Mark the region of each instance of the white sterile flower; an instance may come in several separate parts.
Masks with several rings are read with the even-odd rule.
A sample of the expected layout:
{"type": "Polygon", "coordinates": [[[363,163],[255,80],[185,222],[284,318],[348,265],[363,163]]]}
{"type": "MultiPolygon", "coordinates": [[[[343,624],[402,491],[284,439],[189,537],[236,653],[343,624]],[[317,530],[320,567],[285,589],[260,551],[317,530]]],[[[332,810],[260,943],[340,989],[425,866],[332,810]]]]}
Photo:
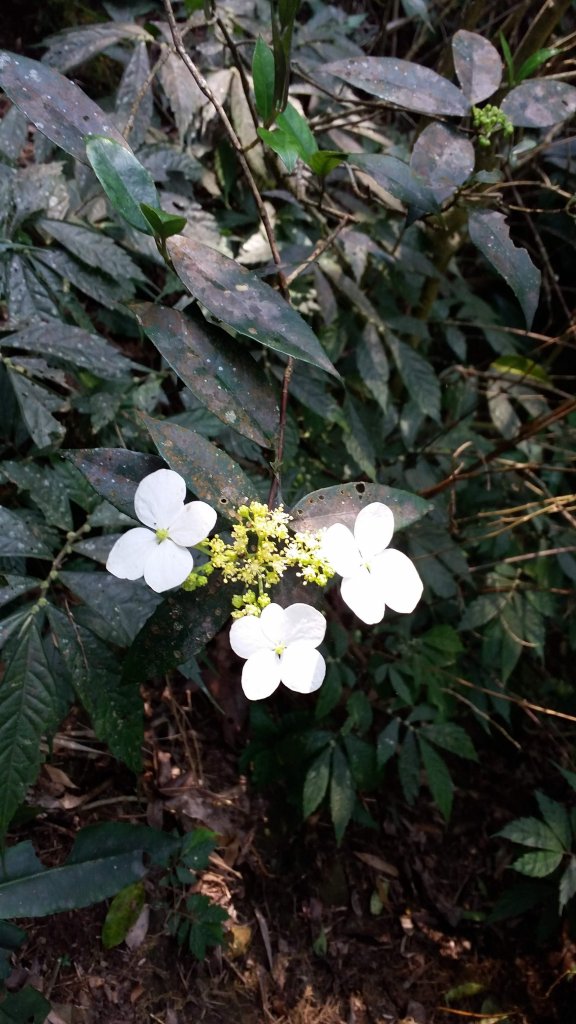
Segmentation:
{"type": "Polygon", "coordinates": [[[272,603],[265,607],[259,617],[246,616],[236,620],[230,629],[230,642],[234,653],[247,660],[242,672],[242,685],[245,695],[251,700],[261,699],[270,696],[277,688],[281,682],[291,690],[301,693],[310,693],[321,687],[326,669],[324,658],[316,649],[323,640],[326,629],[326,621],[320,612],[308,605],[297,602],[284,609],[277,604],[272,603]]]}
{"type": "Polygon", "coordinates": [[[396,612],[411,613],[422,595],[423,585],[415,566],[408,556],[397,550],[388,548],[394,532],[394,517],[389,507],[376,501],[362,509],[356,519],[353,532],[343,524],[337,523],[327,528],[322,543],[322,553],[337,573],[342,576],[341,594],[344,601],[358,617],[368,624],[375,624],[382,620],[387,605],[396,612]]]}
{"type": "Polygon", "coordinates": [[[205,539],[216,523],[217,513],[206,503],[197,500],[184,505],[186,486],[184,479],[173,470],[161,469],[143,478],[137,488],[134,501],[136,516],[146,526],[131,529],[118,540],[111,549],[106,566],[109,572],[121,579],[136,580],[143,576],[147,583],[157,594],[182,584],[193,569],[193,557],[188,548],[205,539]]]}

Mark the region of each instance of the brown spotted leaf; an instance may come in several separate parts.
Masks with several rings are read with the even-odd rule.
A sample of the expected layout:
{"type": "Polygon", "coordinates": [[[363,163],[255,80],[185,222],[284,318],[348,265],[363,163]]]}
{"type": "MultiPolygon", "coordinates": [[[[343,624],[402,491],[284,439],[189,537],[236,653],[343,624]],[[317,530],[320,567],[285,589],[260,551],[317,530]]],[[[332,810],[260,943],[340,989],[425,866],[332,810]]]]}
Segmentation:
{"type": "Polygon", "coordinates": [[[445,78],[427,67],[405,60],[388,57],[356,57],[323,65],[319,70],[324,74],[331,74],[341,78],[353,86],[402,108],[431,115],[464,116],[469,112],[469,103],[463,92],[445,78]]]}
{"type": "Polygon", "coordinates": [[[299,530],[314,531],[328,527],[334,523],[341,523],[352,529],[358,514],[362,508],[374,502],[380,502],[387,505],[393,512],[396,532],[416,522],[432,509],[432,504],[416,495],[402,490],[378,484],[359,482],[344,484],[317,490],[305,496],[293,508],[290,513],[293,518],[293,528],[299,530]]]}
{"type": "Polygon", "coordinates": [[[576,110],[576,87],[565,82],[549,79],[535,79],[521,84],[510,91],[501,104],[501,109],[515,126],[536,128],[553,126],[569,118],[576,110]]]}

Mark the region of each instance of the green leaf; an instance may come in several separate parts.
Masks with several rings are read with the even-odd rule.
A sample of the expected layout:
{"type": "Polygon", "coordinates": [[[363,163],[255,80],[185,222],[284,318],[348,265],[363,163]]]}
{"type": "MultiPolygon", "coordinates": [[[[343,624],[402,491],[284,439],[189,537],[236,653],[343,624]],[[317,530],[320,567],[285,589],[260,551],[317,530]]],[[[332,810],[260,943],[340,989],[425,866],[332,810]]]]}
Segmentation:
{"type": "Polygon", "coordinates": [[[489,41],[479,34],[465,30],[458,30],[452,38],[452,51],[455,69],[464,93],[471,103],[475,105],[490,97],[500,87],[502,76],[502,62],[497,50],[489,41]]]}
{"type": "Polygon", "coordinates": [[[87,369],[103,379],[108,380],[128,376],[132,364],[117,350],[97,334],[59,322],[31,326],[8,335],[0,334],[0,344],[3,349],[19,349],[40,354],[44,358],[49,358],[59,364],[87,369]]]}
{"type": "Polygon", "coordinates": [[[138,485],[143,478],[161,468],[165,468],[165,462],[155,455],[129,451],[125,449],[103,448],[62,451],[63,456],[74,464],[90,483],[95,491],[126,515],[135,518],[134,505],[134,496],[138,485]]]}
{"type": "Polygon", "coordinates": [[[136,922],[141,912],[145,902],[145,889],[142,882],[135,882],[121,890],[113,899],[107,912],[102,931],[102,943],[105,949],[111,949],[121,944],[125,939],[127,934],[136,922]]]}
{"type": "Polygon", "coordinates": [[[568,83],[553,79],[537,79],[520,84],[510,91],[501,103],[501,109],[515,126],[534,128],[550,127],[568,119],[576,110],[576,88],[568,83]]]}
{"type": "Polygon", "coordinates": [[[429,512],[433,506],[424,499],[404,491],[378,484],[359,482],[324,488],[314,491],[304,497],[290,510],[295,529],[313,532],[327,527],[336,522],[342,523],[352,529],[358,514],[363,507],[374,502],[385,503],[394,513],[395,530],[399,531],[416,522],[429,512]]]}
{"type": "Polygon", "coordinates": [[[54,396],[52,392],[28,379],[24,376],[9,369],[8,376],[18,402],[23,420],[32,440],[38,449],[45,450],[58,446],[62,441],[66,432],[65,428],[51,413],[50,406],[54,404],[54,396]]]}
{"type": "Polygon", "coordinates": [[[438,209],[438,203],[431,190],[416,175],[410,166],[405,162],[396,157],[385,154],[351,154],[348,159],[350,163],[358,167],[372,177],[377,184],[388,191],[408,208],[411,221],[438,209]]]}
{"type": "Polygon", "coordinates": [[[441,414],[441,394],[439,382],[430,363],[418,353],[408,344],[399,340],[395,336],[388,332],[386,336],[386,342],[394,358],[399,373],[408,392],[420,410],[436,422],[440,422],[441,414]]]}
{"type": "Polygon", "coordinates": [[[413,731],[409,730],[405,735],[399,751],[398,762],[398,773],[406,801],[410,804],[414,803],[420,789],[420,757],[413,731]]]}
{"type": "Polygon", "coordinates": [[[474,169],[476,157],[474,146],[465,136],[440,123],[432,123],[425,128],[418,137],[412,151],[410,162],[411,169],[430,191],[439,204],[452,196],[455,192],[471,175],[474,169]]]}
{"type": "Polygon", "coordinates": [[[7,992],[0,1005],[0,1024],[44,1024],[51,1009],[50,1003],[33,986],[27,985],[18,992],[7,992]]]}
{"type": "Polygon", "coordinates": [[[430,115],[465,116],[469,110],[469,103],[463,92],[445,78],[423,65],[390,57],[363,57],[350,58],[320,66],[321,75],[330,74],[343,79],[355,87],[404,109],[430,115]]]}
{"type": "Polygon", "coordinates": [[[338,745],[332,749],[332,769],[330,787],[330,811],[337,844],[340,845],[353,811],[356,800],[355,789],[347,758],[338,745]]]}
{"type": "Polygon", "coordinates": [[[273,120],[274,112],[274,94],[275,68],[274,53],[259,35],[254,50],[252,65],[252,73],[254,88],[256,109],[265,126],[273,120]]]}
{"type": "Polygon", "coordinates": [[[442,757],[430,746],[426,742],[419,732],[418,741],[423,762],[426,772],[429,786],[433,797],[444,818],[448,821],[451,815],[454,787],[450,773],[442,757]]]}
{"type": "Polygon", "coordinates": [[[164,240],[173,235],[181,233],[187,224],[187,217],[176,215],[164,212],[162,209],[151,206],[144,202],[140,203],[140,209],[146,220],[152,229],[154,235],[164,240]]]}
{"type": "Polygon", "coordinates": [[[390,398],[388,383],[389,375],[389,364],[379,333],[372,323],[368,323],[365,327],[357,341],[356,348],[356,361],[358,370],[364,383],[376,400],[385,414],[389,412],[390,398]]]}
{"type": "Polygon", "coordinates": [[[258,135],[282,160],[289,174],[293,172],[295,168],[300,154],[297,143],[292,134],[281,129],[277,129],[273,131],[263,128],[258,128],[258,135]]]}
{"type": "Polygon", "coordinates": [[[0,506],[0,557],[35,557],[49,560],[52,556],[52,552],[35,534],[30,527],[18,514],[0,506]]]}
{"type": "Polygon", "coordinates": [[[364,740],[355,735],[344,735],[344,744],[352,777],[355,784],[360,790],[373,790],[377,783],[377,764],[376,751],[373,743],[364,740]]]}
{"type": "Polygon", "coordinates": [[[444,723],[434,723],[422,726],[420,733],[428,741],[452,753],[469,760],[478,761],[478,756],[472,742],[466,731],[455,723],[448,722],[444,723]]]}
{"type": "Polygon", "coordinates": [[[212,315],[238,332],[267,347],[316,366],[335,376],[339,376],[324,352],[318,340],[308,325],[295,310],[284,301],[280,295],[256,275],[210,247],[178,235],[167,243],[176,272],[192,295],[203,303],[212,315]]]}
{"type": "Polygon", "coordinates": [[[125,680],[136,686],[143,680],[163,673],[185,662],[203,649],[207,642],[215,636],[226,622],[232,610],[231,599],[236,590],[229,585],[222,585],[221,581],[211,576],[208,585],[191,593],[180,590],[169,594],[136,637],[124,660],[123,672],[125,680]]]}
{"type": "Polygon", "coordinates": [[[188,870],[195,871],[201,871],[208,867],[210,856],[217,845],[217,835],[209,829],[202,827],[198,827],[184,836],[182,840],[182,846],[179,854],[179,858],[188,870]]]}
{"type": "Polygon", "coordinates": [[[113,754],[121,759],[135,772],[141,768],[141,748],[143,737],[143,714],[142,703],[137,684],[121,683],[119,665],[109,648],[90,631],[55,608],[49,606],[49,617],[56,639],[56,643],[71,683],[79,698],[90,715],[96,735],[107,744],[113,754]]]}
{"type": "Polygon", "coordinates": [[[536,878],[544,877],[552,873],[560,864],[564,854],[546,850],[538,850],[538,851],[524,854],[514,861],[511,867],[520,873],[536,878]]]}
{"type": "Polygon", "coordinates": [[[429,29],[432,29],[432,24],[428,9],[428,0],[401,0],[404,11],[407,17],[418,17],[426,24],[429,29]]]}
{"type": "Polygon", "coordinates": [[[130,152],[128,145],[114,125],[110,114],[106,114],[78,87],[58,72],[43,63],[5,51],[0,51],[0,86],[36,127],[54,143],[83,163],[87,163],[85,141],[86,135],[103,135],[130,152]]]}
{"type": "Polygon", "coordinates": [[[186,900],[187,919],[185,923],[186,939],[189,950],[200,961],[205,959],[208,947],[218,946],[224,944],[225,936],[222,926],[228,917],[227,911],[222,907],[214,903],[205,894],[194,894],[186,900]]]}
{"type": "Polygon", "coordinates": [[[559,889],[559,907],[561,913],[568,902],[576,893],[576,858],[573,854],[570,859],[566,868],[560,880],[559,889]]]}
{"type": "Polygon", "coordinates": [[[509,354],[500,357],[491,364],[490,369],[505,374],[520,377],[524,379],[531,378],[539,382],[549,384],[550,380],[549,376],[545,369],[537,364],[533,360],[518,354],[509,354]]]}
{"type": "Polygon", "coordinates": [[[518,84],[524,81],[524,79],[531,77],[540,67],[553,57],[561,53],[561,49],[554,47],[540,49],[534,53],[525,60],[518,70],[515,77],[515,83],[518,84]]]}
{"type": "Polygon", "coordinates": [[[231,519],[236,517],[235,510],[238,506],[259,499],[252,483],[235,462],[224,452],[201,435],[171,422],[155,420],[143,413],[141,418],[160,453],[171,468],[181,474],[198,498],[211,504],[222,514],[231,519]]]}
{"type": "MultiPolygon", "coordinates": [[[[2,988],[1,983],[11,974],[12,970],[11,958],[27,938],[26,932],[12,924],[6,922],[0,921],[0,992],[2,988]]],[[[0,1024],[2,1020],[0,1009],[0,1024]]]]}
{"type": "Polygon", "coordinates": [[[76,572],[66,570],[60,572],[59,578],[68,589],[83,601],[85,606],[75,609],[76,620],[106,641],[121,646],[129,646],[162,599],[141,580],[128,580],[118,579],[108,573],[94,572],[76,572]]]}
{"type": "Polygon", "coordinates": [[[227,426],[235,430],[264,447],[273,447],[279,419],[279,408],[273,391],[255,360],[227,335],[208,324],[192,320],[176,310],[148,303],[141,303],[132,307],[138,321],[163,357],[197,398],[227,426]]]}
{"type": "Polygon", "coordinates": [[[546,851],[563,852],[562,842],[549,826],[537,818],[529,817],[514,820],[496,834],[499,836],[525,846],[538,848],[546,851]]]}
{"type": "Polygon", "coordinates": [[[377,766],[381,770],[396,753],[398,748],[398,744],[400,720],[394,717],[388,724],[379,734],[377,742],[377,766]]]}
{"type": "Polygon", "coordinates": [[[314,760],[308,770],[305,779],[303,793],[303,818],[308,818],[319,806],[327,792],[330,775],[330,769],[332,757],[332,748],[328,745],[314,760]]]}
{"type": "Polygon", "coordinates": [[[361,734],[366,733],[372,724],[373,716],[372,707],[370,701],[365,693],[361,690],[356,690],[350,696],[346,704],[346,708],[349,718],[349,727],[355,729],[361,734]]]}
{"type": "Polygon", "coordinates": [[[0,788],[0,843],[14,814],[24,797],[28,786],[34,782],[43,759],[39,741],[57,725],[58,709],[56,683],[48,664],[36,623],[32,619],[23,635],[13,638],[5,654],[6,666],[0,689],[0,777],[2,781],[0,788]]]}
{"type": "Polygon", "coordinates": [[[333,150],[318,150],[310,155],[305,161],[312,171],[320,177],[324,177],[347,159],[348,154],[344,152],[333,150]]]}
{"type": "Polygon", "coordinates": [[[572,844],[572,833],[569,816],[564,806],[540,791],[536,791],[535,796],[541,813],[546,823],[552,831],[557,837],[563,849],[569,851],[572,844]]]}
{"type": "Polygon", "coordinates": [[[493,210],[483,209],[474,211],[469,214],[469,231],[471,240],[497,272],[501,275],[517,297],[524,313],[527,327],[531,327],[538,304],[540,292],[541,275],[539,270],[533,263],[527,251],[514,245],[510,237],[509,229],[504,215],[493,210]]]}
{"type": "Polygon", "coordinates": [[[144,203],[154,208],[160,205],[155,185],[151,176],[129,149],[111,138],[92,135],[86,142],[86,153],[91,166],[112,205],[131,226],[147,234],[153,234],[153,230],[140,208],[140,204],[144,203]]]}
{"type": "Polygon", "coordinates": [[[508,83],[511,87],[515,82],[515,73],[513,56],[509,45],[502,31],[499,31],[499,41],[506,64],[508,75],[508,83]]]}
{"type": "MultiPolygon", "coordinates": [[[[148,279],[137,264],[123,248],[100,230],[89,229],[83,225],[45,217],[38,220],[37,225],[44,232],[61,243],[70,253],[87,265],[105,273],[116,280],[126,279],[144,282],[148,279]]],[[[106,345],[108,352],[116,351],[111,346],[106,345]]],[[[101,348],[104,343],[103,339],[98,339],[101,348]]],[[[127,368],[125,360],[122,360],[126,372],[127,368]]]]}

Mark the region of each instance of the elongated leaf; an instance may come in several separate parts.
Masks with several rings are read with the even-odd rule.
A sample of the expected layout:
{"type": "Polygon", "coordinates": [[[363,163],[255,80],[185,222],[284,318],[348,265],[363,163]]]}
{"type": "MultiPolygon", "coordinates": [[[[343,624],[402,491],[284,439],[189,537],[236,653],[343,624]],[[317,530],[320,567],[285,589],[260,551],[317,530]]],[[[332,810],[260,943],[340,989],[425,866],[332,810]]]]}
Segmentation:
{"type": "Polygon", "coordinates": [[[79,328],[58,322],[29,327],[10,334],[0,334],[0,348],[21,349],[25,351],[39,353],[45,357],[51,357],[67,365],[72,365],[87,369],[104,379],[114,379],[128,374],[131,363],[99,336],[79,328]]]}
{"type": "Polygon", "coordinates": [[[142,414],[142,419],[160,453],[171,468],[182,475],[193,492],[198,498],[209,503],[226,517],[234,519],[237,506],[259,499],[252,483],[236,463],[223,451],[196,432],[166,421],[155,420],[142,414]]]}
{"type": "Polygon", "coordinates": [[[356,359],[358,370],[366,386],[371,392],[385,414],[389,411],[389,390],[388,386],[389,370],[389,364],[379,333],[372,323],[368,323],[364,329],[357,343],[356,352],[356,359]]]}
{"type": "Polygon", "coordinates": [[[412,170],[430,190],[436,200],[440,203],[453,195],[456,190],[468,179],[474,170],[475,160],[474,146],[466,137],[440,123],[434,123],[427,126],[417,139],[412,152],[410,164],[412,170]]]}
{"type": "Polygon", "coordinates": [[[105,498],[119,510],[130,517],[135,518],[134,507],[134,496],[138,485],[143,478],[158,469],[166,466],[163,460],[156,456],[122,449],[100,448],[102,449],[80,449],[75,451],[69,450],[62,453],[87,479],[98,494],[105,498]]]}
{"type": "Polygon", "coordinates": [[[269,124],[273,118],[274,110],[274,94],[275,68],[274,53],[260,36],[255,45],[252,63],[252,74],[254,86],[255,99],[257,112],[265,125],[269,124]]]}
{"type": "Polygon", "coordinates": [[[430,363],[425,359],[408,344],[399,340],[389,332],[386,336],[387,343],[396,363],[400,375],[408,392],[420,410],[438,423],[440,419],[441,394],[439,382],[430,363]]]}
{"type": "Polygon", "coordinates": [[[308,324],[273,289],[254,274],[214,249],[183,236],[176,236],[168,241],[167,246],[177,272],[186,287],[217,318],[240,333],[270,348],[312,364],[338,377],[337,373],[308,324]]]}
{"type": "Polygon", "coordinates": [[[520,818],[510,823],[497,833],[500,836],[523,845],[550,851],[563,851],[562,842],[549,826],[537,818],[529,817],[527,818],[520,818]]]}
{"type": "Polygon", "coordinates": [[[39,741],[55,727],[58,713],[56,683],[50,671],[36,623],[32,620],[23,636],[13,638],[6,653],[7,666],[0,687],[0,777],[2,781],[0,788],[0,842],[12,817],[23,798],[29,785],[34,782],[43,759],[39,741]]]}
{"type": "Polygon", "coordinates": [[[423,726],[419,734],[428,741],[450,752],[467,759],[477,761],[478,757],[472,742],[465,730],[459,724],[446,722],[448,723],[436,723],[423,726]]]}
{"type": "Polygon", "coordinates": [[[559,908],[561,913],[569,901],[576,893],[576,857],[572,855],[564,872],[560,880],[559,891],[559,908]]]}
{"type": "Polygon", "coordinates": [[[145,826],[122,823],[107,823],[86,828],[79,833],[74,846],[66,862],[60,866],[47,868],[37,859],[31,843],[25,842],[6,850],[0,863],[0,918],[39,917],[87,906],[107,898],[126,886],[142,878],[146,871],[142,855],[147,852],[155,863],[164,863],[166,858],[179,847],[172,837],[145,826]]]}
{"type": "Polygon", "coordinates": [[[417,521],[430,511],[433,506],[425,500],[411,493],[377,484],[360,482],[319,489],[303,497],[290,511],[294,521],[293,526],[296,530],[315,531],[325,528],[336,522],[342,523],[352,529],[359,511],[365,506],[374,502],[381,502],[389,506],[394,515],[395,531],[400,530],[417,521]]]}
{"type": "Polygon", "coordinates": [[[494,268],[504,279],[516,296],[522,308],[528,329],[531,327],[538,304],[540,292],[541,274],[538,268],[533,264],[527,251],[514,245],[510,237],[509,229],[504,215],[492,210],[484,209],[471,212],[469,216],[469,231],[471,240],[494,268]]]}
{"type": "Polygon", "coordinates": [[[304,785],[303,796],[303,817],[307,818],[315,811],[322,801],[327,791],[330,774],[330,768],[332,756],[332,749],[328,746],[315,758],[307,772],[304,785]]]}
{"type": "Polygon", "coordinates": [[[130,135],[132,148],[138,149],[143,142],[153,114],[153,98],[151,86],[149,79],[150,65],[146,43],[142,41],[136,44],[131,57],[124,70],[116,95],[116,120],[120,128],[124,132],[136,104],[137,106],[130,135]]]}
{"type": "Polygon", "coordinates": [[[355,788],[347,758],[339,746],[334,746],[332,753],[332,768],[330,784],[330,811],[337,843],[339,845],[351,818],[356,800],[355,788]]]}
{"type": "Polygon", "coordinates": [[[143,882],[134,882],[119,892],[112,901],[108,910],[102,931],[102,943],[105,949],[111,949],[121,944],[125,939],[129,930],[136,922],[141,912],[145,902],[146,894],[143,882]]]}
{"type": "Polygon", "coordinates": [[[117,579],[108,573],[74,572],[65,570],[60,573],[60,578],[66,587],[82,600],[86,607],[76,609],[75,613],[78,622],[90,629],[105,641],[123,646],[129,646],[146,621],[155,610],[162,599],[140,580],[132,581],[117,579]]]}
{"type": "Polygon", "coordinates": [[[90,715],[97,736],[107,744],[111,752],[135,771],[140,770],[143,733],[142,703],[137,685],[121,684],[119,665],[109,648],[90,631],[55,608],[49,607],[49,616],[56,643],[70,681],[80,700],[90,715]]]}
{"type": "Polygon", "coordinates": [[[13,512],[0,506],[0,557],[27,557],[31,556],[44,559],[52,557],[52,552],[17,513],[13,512]]]}
{"type": "Polygon", "coordinates": [[[400,721],[396,718],[391,720],[382,732],[379,734],[377,742],[377,767],[381,770],[397,752],[398,744],[400,721]]]}
{"type": "Polygon", "coordinates": [[[349,162],[359,167],[374,179],[378,185],[387,190],[407,207],[412,220],[438,209],[438,203],[431,190],[425,183],[418,178],[410,166],[403,161],[393,156],[378,154],[354,154],[349,157],[349,162]]]}
{"type": "Polygon", "coordinates": [[[89,135],[103,135],[129,150],[128,145],[114,125],[110,116],[85,95],[81,89],[55,70],[35,60],[5,51],[0,51],[0,86],[36,127],[54,143],[84,163],[88,163],[84,139],[89,135]]]}
{"type": "Polygon", "coordinates": [[[16,396],[24,422],[32,440],[39,450],[58,446],[62,441],[65,435],[65,427],[50,413],[50,404],[54,397],[52,393],[18,373],[9,370],[8,375],[16,396]]]}
{"type": "Polygon", "coordinates": [[[278,427],[279,409],[272,392],[256,362],[230,338],[209,325],[193,321],[178,311],[148,303],[143,303],[132,307],[139,323],[162,355],[196,397],[225,424],[264,447],[272,447],[274,435],[278,427]]]}
{"type": "Polygon", "coordinates": [[[413,731],[408,731],[405,736],[401,745],[398,758],[398,772],[402,788],[407,802],[413,804],[418,794],[420,787],[420,757],[413,731]]]}
{"type": "Polygon", "coordinates": [[[124,24],[116,21],[91,25],[85,27],[68,29],[47,38],[43,43],[48,47],[42,62],[63,72],[72,68],[125,39],[145,40],[150,42],[154,39],[140,26],[132,22],[124,24]]]}
{"type": "Polygon", "coordinates": [[[123,249],[101,231],[92,230],[80,225],[64,221],[58,221],[51,218],[41,218],[37,223],[40,228],[62,244],[70,252],[84,263],[119,280],[125,279],[145,282],[146,278],[140,268],[123,249]]]}
{"type": "Polygon", "coordinates": [[[446,79],[423,65],[390,57],[355,57],[321,66],[322,74],[331,74],[341,78],[355,87],[402,108],[431,115],[465,116],[470,108],[465,94],[446,79]]]}
{"type": "Polygon", "coordinates": [[[499,53],[489,41],[479,34],[465,30],[458,30],[452,38],[452,49],[454,64],[463,92],[472,104],[477,104],[491,96],[500,87],[503,67],[499,53]]]}
{"type": "Polygon", "coordinates": [[[536,79],[531,81],[523,82],[510,91],[501,104],[501,109],[515,126],[537,128],[553,126],[569,118],[576,110],[576,88],[568,83],[550,79],[536,79]]]}
{"type": "Polygon", "coordinates": [[[44,1024],[51,1009],[50,1004],[39,991],[30,985],[26,985],[22,990],[15,992],[8,992],[0,1005],[0,1024],[20,1024],[24,1021],[28,1024],[44,1024]]]}
{"type": "Polygon", "coordinates": [[[537,878],[545,877],[550,874],[561,864],[563,857],[562,853],[558,853],[548,850],[538,850],[533,852],[524,854],[515,860],[511,866],[515,870],[530,877],[537,878]]]}
{"type": "Polygon", "coordinates": [[[123,671],[124,679],[137,685],[143,680],[162,673],[183,664],[200,651],[217,634],[228,619],[232,611],[231,599],[236,590],[229,585],[222,585],[221,580],[211,577],[207,585],[191,593],[180,590],[169,594],[136,637],[124,660],[123,671]]]}
{"type": "Polygon", "coordinates": [[[145,203],[152,207],[160,207],[160,202],[152,177],[127,147],[108,137],[92,135],[86,142],[86,155],[108,198],[114,207],[132,227],[147,234],[153,234],[153,229],[140,210],[140,204],[145,203]]]}
{"type": "Polygon", "coordinates": [[[420,751],[428,780],[429,787],[433,797],[442,814],[446,820],[450,818],[453,800],[454,786],[450,773],[442,757],[430,746],[424,741],[420,733],[418,736],[420,751]]]}

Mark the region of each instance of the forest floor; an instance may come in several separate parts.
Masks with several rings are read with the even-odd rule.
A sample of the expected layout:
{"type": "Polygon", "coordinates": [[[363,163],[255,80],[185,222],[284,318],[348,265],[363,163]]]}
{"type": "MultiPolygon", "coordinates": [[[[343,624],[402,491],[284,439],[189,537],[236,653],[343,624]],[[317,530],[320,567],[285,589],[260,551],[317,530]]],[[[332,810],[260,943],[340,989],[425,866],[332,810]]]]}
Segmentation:
{"type": "Polygon", "coordinates": [[[237,771],[245,724],[245,707],[224,699],[226,715],[218,715],[206,699],[183,683],[147,696],[146,768],[137,794],[132,777],[105,753],[81,720],[71,716],[31,798],[36,817],[12,838],[31,838],[45,864],[63,861],[79,827],[98,821],[126,821],[187,830],[202,824],[219,834],[218,848],[199,888],[228,910],[228,942],[199,964],[167,934],[161,888],[149,881],[147,920],[142,919],[130,944],[105,951],[100,938],[106,904],[24,923],[30,937],[18,956],[7,987],[14,991],[29,982],[42,991],[54,1007],[49,1024],[183,1024],[200,1021],[211,1024],[465,1024],[476,1021],[518,1024],[566,1024],[576,1018],[575,949],[557,927],[544,946],[537,945],[537,915],[489,926],[484,919],[500,892],[514,882],[507,854],[494,835],[512,817],[532,812],[531,796],[551,740],[546,727],[530,721],[521,757],[511,745],[461,772],[452,820],[445,826],[432,802],[422,798],[413,809],[403,804],[398,792],[383,792],[366,803],[379,829],[352,826],[338,849],[326,817],[320,814],[302,827],[285,798],[256,793],[237,771]]]}

